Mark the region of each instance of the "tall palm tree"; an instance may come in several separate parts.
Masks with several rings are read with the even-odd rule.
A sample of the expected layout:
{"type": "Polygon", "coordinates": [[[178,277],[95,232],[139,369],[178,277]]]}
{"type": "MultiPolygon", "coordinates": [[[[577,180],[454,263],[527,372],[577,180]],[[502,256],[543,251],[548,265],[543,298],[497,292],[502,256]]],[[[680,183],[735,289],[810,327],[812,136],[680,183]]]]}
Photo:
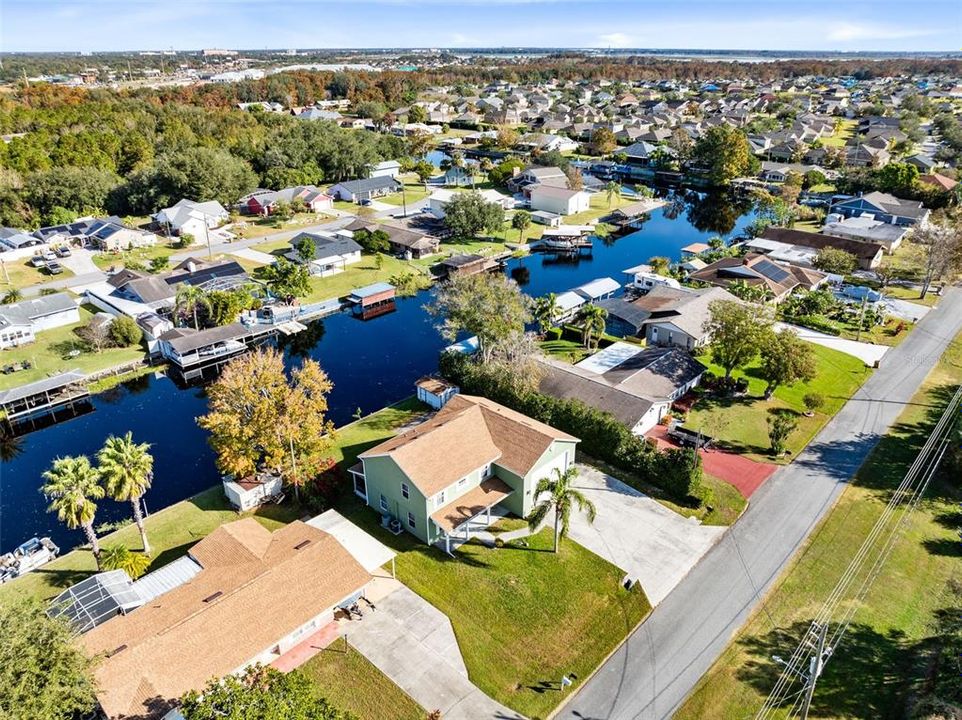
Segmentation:
{"type": "Polygon", "coordinates": [[[533,311],[534,318],[538,324],[541,334],[545,335],[552,326],[558,315],[557,297],[555,293],[550,293],[535,300],[533,311]]]}
{"type": "Polygon", "coordinates": [[[16,288],[14,288],[7,291],[0,300],[0,304],[10,304],[19,302],[24,299],[22,291],[16,288]]]}
{"type": "Polygon", "coordinates": [[[589,350],[592,346],[592,339],[596,340],[605,331],[608,312],[602,307],[589,303],[582,307],[578,314],[579,319],[582,331],[582,341],[589,350]]]}
{"type": "Polygon", "coordinates": [[[608,206],[610,209],[614,197],[618,195],[619,199],[621,195],[621,185],[613,180],[608,182],[605,186],[606,197],[608,206]]]}
{"type": "Polygon", "coordinates": [[[97,508],[95,501],[103,498],[105,494],[104,488],[100,485],[100,475],[86,456],[56,457],[51,468],[43,473],[43,477],[46,481],[41,490],[47,498],[51,500],[48,511],[57,512],[59,519],[72,529],[82,528],[89,542],[99,570],[101,569],[101,554],[98,539],[93,525],[97,508]]]}
{"type": "Polygon", "coordinates": [[[184,283],[177,291],[175,299],[175,309],[180,312],[185,312],[193,315],[194,327],[199,331],[199,325],[197,309],[201,306],[210,311],[211,307],[210,299],[202,288],[184,283]]]}
{"type": "Polygon", "coordinates": [[[131,502],[134,520],[141,534],[143,553],[150,555],[150,549],[141,508],[141,497],[151,487],[153,459],[149,451],[150,445],[146,443],[136,444],[132,438],[132,433],[128,431],[123,437],[110,436],[97,456],[99,469],[103,478],[106,491],[110,497],[119,502],[131,502]]]}
{"type": "Polygon", "coordinates": [[[596,507],[582,492],[571,486],[579,474],[573,465],[563,472],[559,468],[554,468],[554,477],[546,477],[539,480],[535,490],[535,499],[540,498],[528,518],[529,527],[533,530],[540,526],[552,511],[554,511],[554,553],[558,552],[560,539],[568,535],[572,510],[577,505],[578,510],[585,513],[589,523],[593,523],[596,516],[596,507]]]}

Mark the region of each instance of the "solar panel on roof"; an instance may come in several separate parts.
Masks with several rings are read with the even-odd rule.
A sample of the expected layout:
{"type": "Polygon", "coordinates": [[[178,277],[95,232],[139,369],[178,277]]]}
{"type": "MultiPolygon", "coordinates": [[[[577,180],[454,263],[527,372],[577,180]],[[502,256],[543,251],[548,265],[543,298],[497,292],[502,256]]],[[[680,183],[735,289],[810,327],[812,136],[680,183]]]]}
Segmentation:
{"type": "Polygon", "coordinates": [[[768,260],[762,260],[754,266],[756,270],[776,283],[780,283],[789,278],[791,273],[768,260]]]}

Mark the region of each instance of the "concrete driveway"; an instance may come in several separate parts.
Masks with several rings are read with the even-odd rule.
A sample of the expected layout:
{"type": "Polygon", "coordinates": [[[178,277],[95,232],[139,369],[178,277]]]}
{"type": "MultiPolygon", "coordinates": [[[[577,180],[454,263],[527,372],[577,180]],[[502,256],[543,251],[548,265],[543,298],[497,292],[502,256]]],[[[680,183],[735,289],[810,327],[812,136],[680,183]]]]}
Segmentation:
{"type": "Polygon", "coordinates": [[[841,338],[800,326],[780,322],[776,322],[774,327],[778,330],[789,328],[796,332],[801,339],[811,343],[834,349],[861,359],[868,366],[874,366],[875,362],[880,362],[890,348],[886,346],[853,341],[841,338]]]}
{"type": "Polygon", "coordinates": [[[520,715],[497,703],[470,682],[452,627],[446,615],[401,583],[392,581],[395,586],[385,595],[376,600],[376,611],[366,611],[362,621],[339,620],[340,631],[349,642],[426,710],[440,709],[445,720],[497,720],[520,719],[520,715]]]}
{"type": "Polygon", "coordinates": [[[578,465],[579,477],[575,484],[595,505],[598,515],[591,525],[582,513],[575,513],[571,523],[570,536],[580,544],[624,570],[628,576],[639,581],[653,607],[661,602],[723,534],[726,528],[717,526],[702,526],[697,520],[685,518],[618,480],[592,467],[578,465]]]}

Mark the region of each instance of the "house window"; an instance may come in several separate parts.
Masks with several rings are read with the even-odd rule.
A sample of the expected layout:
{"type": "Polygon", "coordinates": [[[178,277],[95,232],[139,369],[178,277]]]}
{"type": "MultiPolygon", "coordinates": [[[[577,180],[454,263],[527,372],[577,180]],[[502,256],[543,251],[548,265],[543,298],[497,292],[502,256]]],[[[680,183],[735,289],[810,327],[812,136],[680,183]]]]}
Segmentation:
{"type": "Polygon", "coordinates": [[[436,497],[435,502],[435,507],[440,507],[444,504],[445,500],[445,491],[441,490],[436,497]]]}
{"type": "Polygon", "coordinates": [[[410,512],[408,512],[407,517],[407,522],[410,528],[416,528],[416,523],[415,516],[410,512]]]}
{"type": "Polygon", "coordinates": [[[362,497],[366,500],[367,496],[366,487],[366,481],[364,475],[354,474],[354,485],[355,493],[362,497]]]}
{"type": "Polygon", "coordinates": [[[403,498],[408,499],[409,499],[409,486],[405,483],[401,483],[401,491],[403,498]]]}
{"type": "Polygon", "coordinates": [[[492,466],[490,462],[483,468],[482,475],[483,478],[489,478],[492,473],[492,466]]]}
{"type": "Polygon", "coordinates": [[[388,502],[386,497],[382,493],[380,496],[380,509],[384,512],[388,512],[389,507],[388,506],[388,502]]]}

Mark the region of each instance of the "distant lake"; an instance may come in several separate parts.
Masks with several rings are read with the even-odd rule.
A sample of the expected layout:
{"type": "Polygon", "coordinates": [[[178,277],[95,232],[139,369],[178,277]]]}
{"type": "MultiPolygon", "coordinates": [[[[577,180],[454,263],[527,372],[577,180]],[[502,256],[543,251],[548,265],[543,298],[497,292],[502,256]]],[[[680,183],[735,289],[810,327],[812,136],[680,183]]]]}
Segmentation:
{"type": "MultiPolygon", "coordinates": [[[[18,456],[0,464],[0,552],[8,551],[33,535],[48,535],[65,550],[83,542],[82,532],[67,530],[47,509],[40,490],[43,472],[57,456],[97,453],[107,435],[132,431],[137,441],[151,443],[155,461],[154,485],[145,497],[148,510],[152,512],[202,491],[220,480],[204,433],[194,421],[207,410],[202,388],[181,389],[166,377],[149,375],[92,398],[94,411],[20,437],[18,456]]],[[[338,425],[350,422],[358,407],[365,415],[412,394],[415,379],[436,369],[439,352],[445,344],[422,306],[431,300],[431,290],[412,298],[398,299],[395,312],[365,322],[345,313],[314,322],[308,330],[281,341],[289,366],[305,356],[317,359],[335,384],[329,400],[331,419],[338,425]]],[[[719,235],[728,238],[742,231],[754,217],[748,206],[735,204],[728,198],[688,192],[667,192],[668,205],[654,211],[638,231],[607,243],[596,239],[592,255],[568,259],[536,254],[507,262],[506,272],[531,296],[560,292],[605,275],[623,283],[621,271],[658,255],[678,259],[681,247],[719,235]]],[[[98,510],[97,523],[129,517],[129,506],[104,500],[98,510]]]]}

